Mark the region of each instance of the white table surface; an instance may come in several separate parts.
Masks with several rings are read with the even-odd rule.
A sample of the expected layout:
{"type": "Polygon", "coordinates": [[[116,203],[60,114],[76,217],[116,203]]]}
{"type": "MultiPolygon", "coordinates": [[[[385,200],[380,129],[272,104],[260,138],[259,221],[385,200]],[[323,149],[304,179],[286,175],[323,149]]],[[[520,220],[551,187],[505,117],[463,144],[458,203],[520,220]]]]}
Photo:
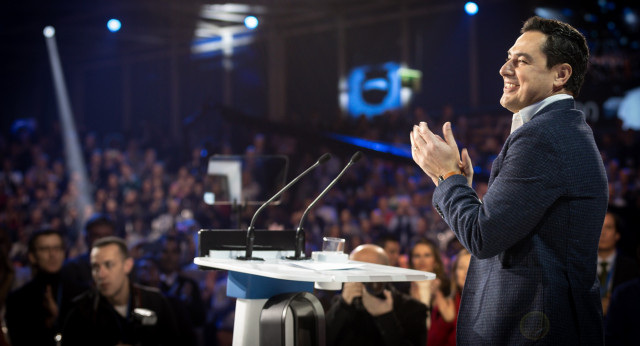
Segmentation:
{"type": "Polygon", "coordinates": [[[297,261],[275,258],[267,258],[263,261],[244,261],[233,258],[195,257],[194,263],[201,266],[238,272],[277,279],[308,282],[383,282],[435,280],[435,274],[428,272],[389,266],[348,260],[342,264],[349,269],[326,269],[327,262],[319,262],[311,260],[297,261]]]}

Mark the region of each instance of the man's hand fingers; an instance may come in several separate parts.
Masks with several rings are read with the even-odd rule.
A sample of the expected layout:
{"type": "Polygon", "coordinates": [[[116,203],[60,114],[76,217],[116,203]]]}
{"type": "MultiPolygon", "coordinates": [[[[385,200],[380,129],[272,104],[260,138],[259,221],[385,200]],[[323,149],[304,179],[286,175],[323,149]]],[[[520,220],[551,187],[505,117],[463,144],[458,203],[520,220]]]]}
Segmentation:
{"type": "Polygon", "coordinates": [[[444,140],[440,137],[434,134],[429,128],[426,122],[420,122],[419,127],[419,133],[422,140],[424,140],[425,144],[427,144],[430,142],[438,141],[438,140],[442,141],[444,140]]]}
{"type": "Polygon", "coordinates": [[[466,148],[465,147],[462,151],[461,164],[461,168],[463,169],[463,173],[468,176],[473,174],[473,165],[470,157],[466,148]]]}
{"type": "Polygon", "coordinates": [[[472,187],[473,177],[474,171],[472,162],[470,157],[466,148],[465,147],[462,151],[461,159],[460,164],[460,168],[466,177],[469,186],[472,187]]]}
{"type": "Polygon", "coordinates": [[[446,142],[450,147],[456,151],[454,152],[459,152],[459,150],[453,134],[451,124],[450,122],[446,122],[443,126],[443,135],[446,142]]]}

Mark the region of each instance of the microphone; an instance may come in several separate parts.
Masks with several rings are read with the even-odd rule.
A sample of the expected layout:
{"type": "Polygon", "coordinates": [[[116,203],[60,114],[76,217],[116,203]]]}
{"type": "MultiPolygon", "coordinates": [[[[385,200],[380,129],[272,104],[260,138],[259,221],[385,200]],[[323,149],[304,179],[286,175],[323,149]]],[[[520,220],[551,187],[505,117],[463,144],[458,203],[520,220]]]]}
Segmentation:
{"type": "Polygon", "coordinates": [[[319,200],[325,196],[328,192],[337,182],[344,174],[349,167],[357,162],[362,158],[363,154],[358,150],[351,158],[347,165],[343,169],[334,179],[320,194],[316,199],[312,201],[306,209],[301,217],[298,228],[296,230],[296,243],[295,256],[291,257],[290,255],[287,259],[296,260],[300,260],[307,259],[303,254],[303,249],[306,241],[303,226],[302,226],[306,216],[311,209],[316,205],[319,200]]]}
{"type": "Polygon", "coordinates": [[[255,236],[255,231],[254,224],[258,214],[268,205],[280,196],[284,192],[287,190],[300,179],[318,166],[328,161],[331,157],[330,153],[325,153],[315,163],[300,174],[285,186],[278,192],[268,200],[260,206],[253,216],[247,231],[246,251],[245,256],[238,256],[237,259],[242,260],[263,260],[262,258],[252,257],[253,248],[255,236]]]}

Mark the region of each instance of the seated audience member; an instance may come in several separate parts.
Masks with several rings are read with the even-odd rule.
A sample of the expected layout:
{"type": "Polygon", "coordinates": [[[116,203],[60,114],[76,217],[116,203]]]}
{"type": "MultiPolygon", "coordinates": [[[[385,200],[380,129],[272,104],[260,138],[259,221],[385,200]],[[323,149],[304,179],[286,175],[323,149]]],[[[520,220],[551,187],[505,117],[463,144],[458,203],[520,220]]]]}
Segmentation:
{"type": "Polygon", "coordinates": [[[598,266],[597,270],[600,287],[601,298],[603,307],[603,313],[606,317],[610,297],[615,288],[622,283],[638,276],[638,263],[631,257],[626,256],[620,252],[616,248],[620,235],[621,224],[620,219],[616,214],[607,211],[604,221],[598,247],[598,266]]]}
{"type": "MultiPolygon", "coordinates": [[[[428,332],[429,346],[437,345],[452,346],[456,346],[456,327],[458,311],[460,306],[461,296],[465,281],[471,257],[470,253],[466,249],[462,249],[457,255],[454,261],[452,269],[452,293],[447,297],[440,289],[436,289],[433,302],[433,310],[431,314],[431,326],[428,332]]],[[[436,282],[435,288],[437,288],[437,279],[436,282]]]]}
{"type": "Polygon", "coordinates": [[[177,236],[166,236],[160,237],[160,253],[158,258],[160,273],[160,289],[166,296],[175,298],[183,302],[188,309],[193,326],[203,326],[206,316],[205,306],[202,300],[199,285],[197,281],[184,275],[181,270],[182,265],[181,260],[181,255],[180,242],[177,236]]]}
{"type": "MultiPolygon", "coordinates": [[[[399,259],[401,256],[400,250],[401,248],[399,240],[395,235],[391,234],[383,234],[378,238],[376,242],[379,246],[383,248],[389,259],[389,265],[399,267],[399,259]]],[[[410,290],[411,284],[410,282],[392,282],[391,284],[395,286],[401,292],[409,294],[410,290]]]]}
{"type": "MultiPolygon", "coordinates": [[[[438,249],[433,242],[426,239],[421,239],[412,246],[409,255],[409,265],[411,269],[419,270],[434,273],[440,282],[439,289],[448,295],[450,286],[449,281],[445,275],[443,262],[438,249]]],[[[436,291],[433,287],[437,280],[427,280],[425,281],[419,281],[411,282],[410,295],[427,306],[431,310],[433,298],[436,291]]],[[[431,319],[427,319],[427,328],[430,328],[431,319]]]]}
{"type": "MultiPolygon", "coordinates": [[[[11,247],[11,243],[8,232],[4,228],[0,228],[0,321],[4,321],[5,308],[6,304],[6,299],[11,289],[15,274],[15,270],[9,258],[9,252],[11,247]]],[[[0,346],[7,346],[8,344],[6,336],[6,331],[3,327],[3,331],[0,335],[0,346]]]]}
{"type": "Polygon", "coordinates": [[[63,328],[62,345],[114,345],[118,344],[141,345],[180,345],[179,333],[175,319],[168,301],[158,290],[132,283],[128,278],[134,264],[124,240],[117,237],[106,237],[96,241],[93,245],[90,256],[93,278],[95,282],[95,288],[90,289],[77,298],[63,328]]]}
{"type": "Polygon", "coordinates": [[[221,346],[231,346],[233,342],[233,335],[235,316],[236,299],[227,295],[227,289],[228,271],[217,271],[213,291],[210,300],[206,323],[204,332],[206,343],[221,346]]]}
{"type": "Polygon", "coordinates": [[[398,238],[401,246],[401,250],[406,252],[410,245],[411,237],[416,231],[419,218],[414,208],[412,207],[410,199],[403,196],[397,200],[397,206],[394,214],[389,221],[388,226],[389,231],[396,235],[398,238]]]}
{"type": "MultiPolygon", "coordinates": [[[[621,284],[613,291],[608,308],[607,315],[604,326],[605,336],[605,345],[640,345],[640,331],[637,326],[640,326],[640,291],[640,275],[621,284]]],[[[640,245],[636,250],[636,259],[640,264],[640,245]]]]}
{"type": "Polygon", "coordinates": [[[32,280],[9,295],[7,302],[6,321],[11,344],[15,346],[26,345],[56,345],[55,337],[60,332],[62,323],[73,298],[82,292],[82,288],[61,280],[60,273],[65,257],[65,249],[62,235],[56,230],[42,230],[34,233],[28,243],[28,258],[35,274],[32,280]]]}
{"type": "Polygon", "coordinates": [[[382,247],[386,254],[389,259],[389,265],[394,266],[399,266],[399,257],[401,256],[400,247],[400,243],[398,239],[395,235],[389,234],[383,234],[378,238],[376,242],[378,246],[382,247]]]}
{"type": "Polygon", "coordinates": [[[109,217],[103,214],[95,214],[86,222],[84,239],[88,249],[85,253],[69,259],[64,265],[62,269],[62,275],[66,281],[74,282],[79,285],[83,285],[87,288],[92,286],[93,282],[90,260],[90,253],[93,242],[104,237],[116,235],[116,227],[109,217]]]}
{"type": "MultiPolygon", "coordinates": [[[[426,325],[427,311],[426,306],[408,295],[397,291],[393,286],[385,283],[366,283],[351,282],[343,284],[342,294],[336,297],[326,316],[327,345],[426,345],[426,325]]],[[[387,265],[389,261],[383,249],[376,245],[370,244],[365,244],[359,246],[351,252],[350,259],[364,262],[387,265]]]]}
{"type": "MultiPolygon", "coordinates": [[[[193,330],[193,324],[185,302],[176,297],[166,296],[173,311],[180,334],[181,345],[188,346],[197,344],[196,340],[196,336],[193,330]]],[[[160,271],[158,262],[156,258],[149,256],[144,256],[136,261],[132,277],[135,282],[142,285],[159,289],[161,283],[160,278],[160,271]]]]}

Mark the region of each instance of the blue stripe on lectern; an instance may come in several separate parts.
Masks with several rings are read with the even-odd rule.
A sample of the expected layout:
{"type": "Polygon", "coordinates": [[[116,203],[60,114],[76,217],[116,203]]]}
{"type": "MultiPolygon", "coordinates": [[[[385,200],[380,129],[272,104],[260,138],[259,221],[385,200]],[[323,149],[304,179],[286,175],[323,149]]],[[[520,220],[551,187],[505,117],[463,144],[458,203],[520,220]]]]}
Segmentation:
{"type": "Polygon", "coordinates": [[[306,282],[287,280],[276,279],[255,275],[231,271],[229,271],[227,282],[227,296],[242,299],[267,299],[282,293],[306,292],[313,293],[314,282],[306,282]]]}

